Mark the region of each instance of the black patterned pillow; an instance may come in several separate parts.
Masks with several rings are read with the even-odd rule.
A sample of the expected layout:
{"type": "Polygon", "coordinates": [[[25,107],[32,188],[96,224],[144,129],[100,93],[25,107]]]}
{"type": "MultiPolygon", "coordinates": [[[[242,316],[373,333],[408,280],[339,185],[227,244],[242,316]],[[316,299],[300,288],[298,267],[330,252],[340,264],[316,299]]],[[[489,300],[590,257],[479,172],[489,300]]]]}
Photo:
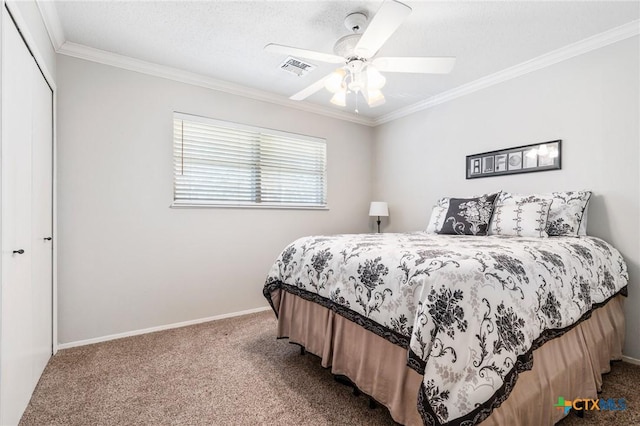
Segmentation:
{"type": "Polygon", "coordinates": [[[470,235],[483,236],[488,234],[489,224],[493,213],[495,200],[498,194],[496,193],[473,198],[450,198],[449,207],[442,228],[438,234],[461,235],[470,235]]]}

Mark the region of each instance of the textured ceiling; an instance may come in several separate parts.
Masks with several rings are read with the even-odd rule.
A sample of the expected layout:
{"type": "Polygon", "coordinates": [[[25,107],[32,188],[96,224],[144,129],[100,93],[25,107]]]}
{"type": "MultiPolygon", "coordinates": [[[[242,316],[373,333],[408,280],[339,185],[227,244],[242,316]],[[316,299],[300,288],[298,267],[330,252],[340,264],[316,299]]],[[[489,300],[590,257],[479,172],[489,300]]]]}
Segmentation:
{"type": "MultiPolygon", "coordinates": [[[[104,1],[74,2],[60,1],[56,5],[66,40],[76,43],[159,64],[173,67],[288,97],[332,71],[337,66],[311,61],[318,68],[301,78],[277,68],[286,56],[265,52],[262,48],[268,43],[277,43],[332,53],[333,45],[338,38],[349,33],[342,23],[349,12],[362,11],[371,17],[383,2],[378,1],[182,1],[108,2],[104,1]]],[[[360,115],[375,118],[596,34],[638,19],[640,15],[640,2],[510,1],[439,2],[406,0],[414,11],[378,53],[382,56],[457,56],[457,63],[450,75],[431,75],[386,73],[387,83],[383,90],[387,103],[370,109],[360,101],[360,115]]],[[[335,108],[329,103],[330,93],[323,89],[305,101],[335,108]]],[[[345,109],[350,112],[354,106],[350,101],[345,109]]]]}

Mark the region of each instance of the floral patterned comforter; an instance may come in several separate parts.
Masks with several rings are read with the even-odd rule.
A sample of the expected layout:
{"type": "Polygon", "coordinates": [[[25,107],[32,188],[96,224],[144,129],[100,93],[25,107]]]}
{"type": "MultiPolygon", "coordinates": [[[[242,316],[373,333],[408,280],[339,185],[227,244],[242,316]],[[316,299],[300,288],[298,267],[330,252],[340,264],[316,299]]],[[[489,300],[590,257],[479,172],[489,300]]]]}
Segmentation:
{"type": "Polygon", "coordinates": [[[408,349],[408,365],[424,376],[418,399],[418,408],[426,424],[476,424],[482,421],[508,396],[520,372],[532,368],[532,351],[549,339],[558,336],[589,315],[592,310],[620,292],[625,294],[628,277],[625,263],[619,252],[603,240],[593,237],[526,238],[490,236],[486,237],[436,235],[420,232],[403,234],[364,234],[306,237],[293,242],[281,253],[269,273],[263,293],[271,304],[271,292],[279,288],[327,307],[394,343],[408,349]]]}

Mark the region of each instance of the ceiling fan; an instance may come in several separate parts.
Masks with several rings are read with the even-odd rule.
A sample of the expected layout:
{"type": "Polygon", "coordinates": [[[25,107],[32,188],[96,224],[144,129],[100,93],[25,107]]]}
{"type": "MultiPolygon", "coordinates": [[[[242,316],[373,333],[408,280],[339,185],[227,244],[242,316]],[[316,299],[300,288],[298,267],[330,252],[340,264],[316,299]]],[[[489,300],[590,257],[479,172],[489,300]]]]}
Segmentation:
{"type": "Polygon", "coordinates": [[[357,112],[357,97],[360,92],[369,106],[373,107],[384,104],[385,100],[381,90],[387,80],[380,72],[426,73],[445,74],[450,72],[455,63],[455,57],[375,57],[378,51],[397,29],[410,13],[412,9],[408,6],[395,0],[385,0],[364,31],[361,32],[369,19],[363,12],[350,13],[345,19],[345,26],[354,33],[341,37],[334,45],[335,54],[331,54],[271,43],[265,46],[265,51],[295,56],[328,63],[343,64],[343,66],[290,97],[293,100],[304,100],[324,87],[334,94],[330,102],[339,106],[346,106],[346,95],[353,92],[356,96],[356,114],[357,112]]]}

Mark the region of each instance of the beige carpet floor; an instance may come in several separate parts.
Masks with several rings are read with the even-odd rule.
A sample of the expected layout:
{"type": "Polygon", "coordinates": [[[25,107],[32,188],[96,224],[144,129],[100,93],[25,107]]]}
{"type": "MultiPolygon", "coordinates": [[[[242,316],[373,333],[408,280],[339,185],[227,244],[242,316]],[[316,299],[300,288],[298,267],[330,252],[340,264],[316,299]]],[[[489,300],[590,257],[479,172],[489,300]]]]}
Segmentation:
{"type": "MultiPolygon", "coordinates": [[[[272,311],[60,351],[49,363],[37,387],[20,425],[256,425],[390,425],[394,424],[385,408],[370,409],[366,396],[353,396],[350,388],[336,382],[330,372],[319,365],[319,358],[308,354],[301,357],[299,347],[275,338],[275,321],[272,311]]],[[[615,362],[611,373],[605,377],[603,397],[627,398],[628,411],[618,413],[588,412],[583,420],[572,415],[561,422],[561,426],[619,424],[631,425],[640,424],[640,367],[615,362]]]]}

